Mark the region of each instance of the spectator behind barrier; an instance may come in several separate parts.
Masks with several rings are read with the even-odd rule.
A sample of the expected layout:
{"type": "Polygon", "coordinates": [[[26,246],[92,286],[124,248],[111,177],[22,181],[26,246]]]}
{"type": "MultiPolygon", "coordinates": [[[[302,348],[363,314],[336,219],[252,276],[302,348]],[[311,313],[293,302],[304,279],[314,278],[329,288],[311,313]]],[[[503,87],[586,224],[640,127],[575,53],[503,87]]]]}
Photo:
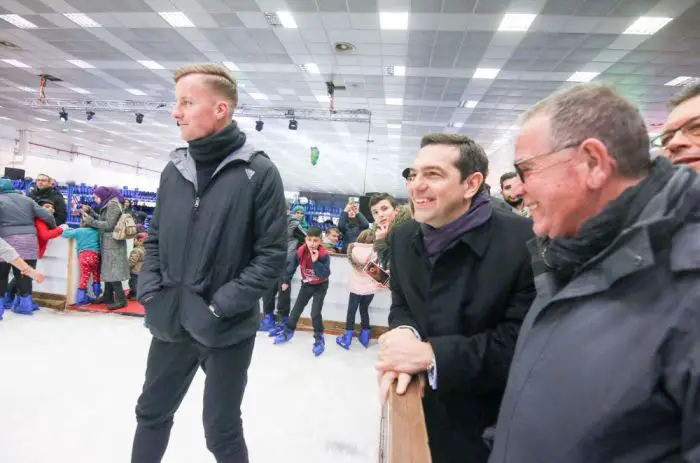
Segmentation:
{"type": "Polygon", "coordinates": [[[700,80],[684,90],[671,100],[669,107],[671,111],[660,135],[652,141],[652,146],[662,148],[662,154],[670,159],[676,165],[686,165],[700,172],[700,80]]]}
{"type": "Polygon", "coordinates": [[[29,197],[38,203],[42,201],[49,201],[53,204],[55,209],[54,216],[57,227],[67,222],[67,208],[65,199],[60,191],[56,187],[55,180],[45,174],[39,174],[35,182],[35,186],[29,193],[29,197]]]}

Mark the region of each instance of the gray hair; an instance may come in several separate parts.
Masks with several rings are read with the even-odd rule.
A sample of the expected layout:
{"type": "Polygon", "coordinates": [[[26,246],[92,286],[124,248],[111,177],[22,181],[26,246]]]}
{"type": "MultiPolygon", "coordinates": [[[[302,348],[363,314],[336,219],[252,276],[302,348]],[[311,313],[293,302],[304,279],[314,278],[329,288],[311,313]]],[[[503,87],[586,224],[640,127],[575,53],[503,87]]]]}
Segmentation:
{"type": "Polygon", "coordinates": [[[543,115],[549,117],[550,129],[550,143],[554,149],[581,142],[589,138],[595,138],[603,143],[616,163],[616,173],[622,177],[636,178],[648,173],[651,161],[649,150],[650,144],[648,132],[643,119],[638,109],[608,85],[594,83],[576,85],[553,94],[536,104],[525,116],[524,122],[536,116],[543,115]]]}
{"type": "Polygon", "coordinates": [[[686,86],[677,94],[669,101],[669,109],[672,110],[686,101],[696,97],[700,95],[700,80],[696,80],[691,84],[686,86]]]}

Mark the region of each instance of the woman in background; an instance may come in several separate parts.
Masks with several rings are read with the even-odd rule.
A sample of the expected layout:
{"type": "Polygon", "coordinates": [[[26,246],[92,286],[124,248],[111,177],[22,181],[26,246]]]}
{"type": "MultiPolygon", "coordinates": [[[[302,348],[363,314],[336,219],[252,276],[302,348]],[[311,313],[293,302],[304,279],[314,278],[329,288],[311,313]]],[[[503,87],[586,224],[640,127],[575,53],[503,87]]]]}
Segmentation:
{"type": "Polygon", "coordinates": [[[127,306],[127,301],[122,282],[130,279],[129,265],[127,251],[127,244],[125,240],[114,240],[112,234],[122,214],[122,198],[120,192],[115,188],[101,186],[94,190],[94,198],[97,205],[97,211],[83,210],[82,214],[85,225],[100,231],[101,235],[101,279],[105,282],[105,286],[103,298],[94,302],[107,304],[108,310],[117,310],[127,306]]]}
{"type": "MultiPolygon", "coordinates": [[[[35,268],[39,255],[39,248],[35,223],[35,218],[39,218],[51,228],[55,228],[55,220],[52,214],[28,197],[22,195],[15,190],[11,180],[2,178],[0,182],[0,235],[19,255],[31,268],[35,268]]],[[[17,294],[11,301],[7,291],[9,274],[12,267],[9,262],[0,262],[0,294],[4,294],[4,309],[11,309],[16,313],[26,315],[32,315],[34,310],[32,296],[32,278],[26,273],[17,268],[13,269],[14,277],[17,281],[17,294]]]]}

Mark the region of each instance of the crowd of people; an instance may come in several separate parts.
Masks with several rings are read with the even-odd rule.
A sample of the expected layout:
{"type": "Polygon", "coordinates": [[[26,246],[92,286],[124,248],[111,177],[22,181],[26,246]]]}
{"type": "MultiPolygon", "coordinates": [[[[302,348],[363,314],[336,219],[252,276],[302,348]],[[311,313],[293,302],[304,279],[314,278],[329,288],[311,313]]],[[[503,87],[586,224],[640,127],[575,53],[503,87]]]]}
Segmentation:
{"type": "MultiPolygon", "coordinates": [[[[282,180],[271,155],[254,147],[232,119],[238,100],[236,79],[223,66],[208,64],[182,67],[174,75],[176,98],[173,114],[187,148],[176,150],[161,176],[156,207],[145,243],[137,290],[152,336],[142,393],[137,402],[132,463],[161,462],[169,440],[173,418],[198,368],[206,372],[203,419],[207,446],[219,463],[248,462],[240,409],[257,331],[267,331],[278,345],[292,340],[300,316],[310,301],[314,334],[313,355],[321,355],[325,348],[322,308],[334,267],[328,254],[340,248],[351,264],[346,330],[335,342],[348,350],[354,337],[356,312],[361,316],[360,344],[368,346],[370,333],[368,306],[378,291],[390,291],[389,330],[380,337],[376,367],[381,401],[393,387],[401,395],[412,380],[422,388],[424,414],[433,462],[485,462],[649,463],[661,461],[700,462],[700,176],[700,85],[691,86],[671,102],[668,119],[660,135],[652,140],[638,108],[604,84],[579,84],[553,94],[524,114],[514,146],[514,171],[500,177],[501,198],[492,197],[488,184],[489,160],[480,144],[459,133],[426,134],[411,167],[403,171],[410,202],[401,208],[387,193],[371,198],[371,224],[350,201],[337,228],[322,232],[306,224],[303,208],[286,205],[282,180]],[[302,279],[298,297],[291,308],[290,285],[297,268],[302,279]]],[[[121,213],[117,195],[105,189],[96,193],[97,210],[83,212],[84,225],[101,231],[102,273],[118,301],[124,299],[120,281],[130,277],[124,246],[108,235],[121,213]]],[[[0,207],[11,202],[27,223],[0,227],[0,255],[15,267],[20,278],[29,276],[38,251],[35,239],[20,238],[37,217],[52,228],[55,220],[42,206],[17,199],[0,184],[0,207]]],[[[83,248],[94,252],[93,238],[83,248]]]]}

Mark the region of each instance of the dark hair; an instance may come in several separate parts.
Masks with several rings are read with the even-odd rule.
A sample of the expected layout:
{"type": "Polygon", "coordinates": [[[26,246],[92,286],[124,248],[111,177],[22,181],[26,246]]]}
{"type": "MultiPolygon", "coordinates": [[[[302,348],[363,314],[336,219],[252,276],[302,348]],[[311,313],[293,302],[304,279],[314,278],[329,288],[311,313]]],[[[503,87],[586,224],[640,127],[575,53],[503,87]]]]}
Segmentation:
{"type": "Polygon", "coordinates": [[[696,97],[700,95],[700,80],[697,80],[691,84],[686,86],[677,94],[669,101],[669,109],[672,110],[686,101],[696,97]]]}
{"type": "Polygon", "coordinates": [[[516,172],[506,172],[508,173],[504,173],[500,178],[500,186],[502,190],[504,182],[513,178],[517,177],[517,176],[516,172]]]}
{"type": "Polygon", "coordinates": [[[488,175],[488,159],[482,147],[469,137],[458,133],[431,133],[424,136],[421,141],[420,147],[437,144],[453,146],[459,148],[459,155],[455,165],[460,172],[462,181],[472,174],[478,172],[482,173],[484,180],[488,175]]]}
{"type": "Polygon", "coordinates": [[[369,204],[370,208],[374,206],[384,200],[388,200],[393,209],[398,206],[394,197],[387,193],[379,193],[370,197],[369,204]]]}
{"type": "Polygon", "coordinates": [[[336,227],[332,227],[327,230],[326,229],[326,234],[331,233],[329,232],[334,232],[340,235],[341,234],[339,229],[336,227]]]}
{"type": "Polygon", "coordinates": [[[309,228],[306,234],[306,237],[316,237],[321,238],[322,234],[322,232],[320,228],[314,227],[310,227],[312,228],[309,228]]]}
{"type": "Polygon", "coordinates": [[[553,149],[560,149],[571,144],[580,143],[589,138],[595,138],[604,144],[617,165],[616,171],[618,175],[628,178],[636,178],[649,172],[651,163],[649,149],[650,142],[648,132],[641,114],[637,108],[608,85],[597,83],[588,83],[576,85],[555,93],[535,105],[525,116],[524,122],[535,116],[542,115],[548,117],[550,134],[550,144],[553,149]]]}

